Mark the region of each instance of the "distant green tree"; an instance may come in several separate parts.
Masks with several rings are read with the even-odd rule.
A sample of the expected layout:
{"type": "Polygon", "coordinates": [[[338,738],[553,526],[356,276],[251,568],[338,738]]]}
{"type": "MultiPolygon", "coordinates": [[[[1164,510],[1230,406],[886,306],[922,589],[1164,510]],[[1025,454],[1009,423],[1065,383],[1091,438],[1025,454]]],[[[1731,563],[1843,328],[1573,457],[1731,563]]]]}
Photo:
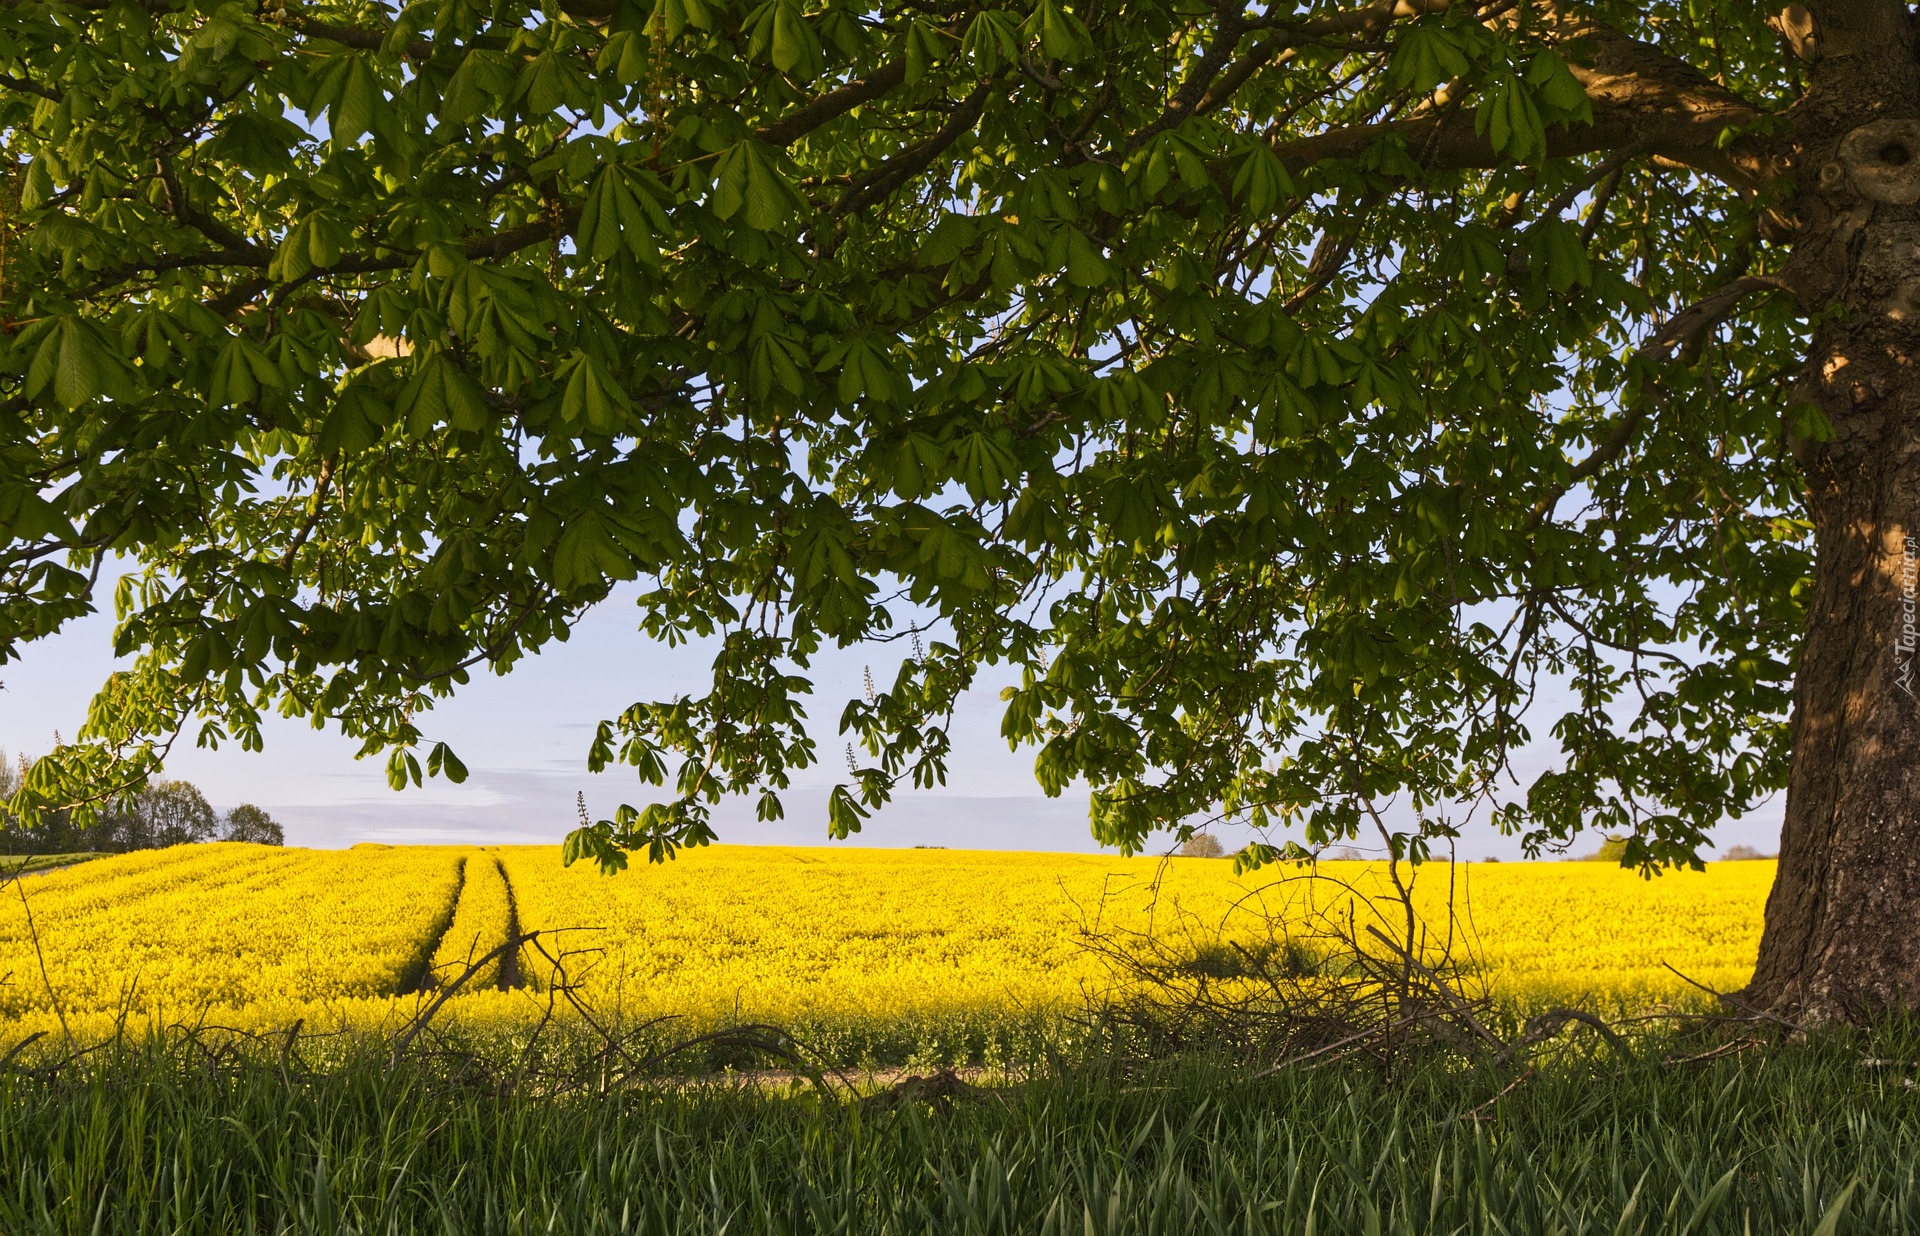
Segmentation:
{"type": "Polygon", "coordinates": [[[1629,852],[1629,838],[1621,834],[1610,834],[1604,838],[1597,850],[1591,854],[1584,856],[1584,861],[1602,862],[1620,865],[1627,861],[1629,852]]]}
{"type": "Polygon", "coordinates": [[[163,779],[144,788],[115,816],[120,832],[118,849],[162,848],[211,840],[217,835],[218,816],[200,790],[185,781],[163,779]]]}
{"type": "Polygon", "coordinates": [[[221,836],[225,840],[277,846],[284,845],[284,830],[263,809],[251,804],[241,804],[226,814],[221,836]]]}
{"type": "Polygon", "coordinates": [[[1225,850],[1221,842],[1210,833],[1201,832],[1193,834],[1182,841],[1176,852],[1180,857],[1215,858],[1224,856],[1225,850]]]}

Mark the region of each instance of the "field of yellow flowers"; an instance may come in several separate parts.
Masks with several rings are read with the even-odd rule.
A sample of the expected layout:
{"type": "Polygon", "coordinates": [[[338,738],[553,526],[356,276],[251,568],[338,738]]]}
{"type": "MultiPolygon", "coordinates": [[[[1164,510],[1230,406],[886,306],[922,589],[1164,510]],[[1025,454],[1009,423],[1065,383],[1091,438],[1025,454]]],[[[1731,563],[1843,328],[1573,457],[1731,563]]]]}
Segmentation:
{"type": "MultiPolygon", "coordinates": [[[[556,847],[360,847],[335,852],[221,843],[106,858],[18,881],[0,897],[0,1027],[11,1040],[39,1030],[95,1038],[119,1024],[212,1024],[267,1031],[303,1018],[311,1028],[398,1024],[517,929],[541,931],[539,945],[470,976],[446,1012],[479,1025],[524,1022],[546,1010],[558,973],[589,1006],[618,1018],[758,1019],[805,1025],[963,1022],[978,1017],[1044,1018],[1098,999],[1109,973],[1086,939],[1197,941],[1312,931],[1327,924],[1401,926],[1382,864],[1323,863],[1316,873],[1281,866],[1235,878],[1227,861],[986,852],[717,846],[606,878],[586,864],[563,869],[556,847]]],[[[1616,1010],[1691,993],[1663,962],[1721,990],[1741,985],[1753,963],[1772,862],[1736,862],[1647,880],[1605,864],[1430,864],[1419,869],[1412,895],[1434,950],[1449,946],[1497,995],[1520,1003],[1577,1001],[1616,1010]]]]}

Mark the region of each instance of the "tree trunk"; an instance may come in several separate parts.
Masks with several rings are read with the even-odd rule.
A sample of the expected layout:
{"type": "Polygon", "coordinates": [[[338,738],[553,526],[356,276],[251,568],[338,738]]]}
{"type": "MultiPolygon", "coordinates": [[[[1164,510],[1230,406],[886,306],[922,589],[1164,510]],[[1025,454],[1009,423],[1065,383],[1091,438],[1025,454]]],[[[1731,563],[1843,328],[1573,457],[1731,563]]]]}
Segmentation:
{"type": "Polygon", "coordinates": [[[1809,1021],[1856,1020],[1888,1006],[1920,1004],[1920,656],[1916,652],[1916,589],[1920,547],[1920,148],[1920,102],[1909,35],[1896,57],[1848,55],[1818,66],[1797,120],[1795,286],[1805,310],[1841,310],[1815,330],[1812,353],[1793,397],[1818,404],[1833,429],[1829,441],[1796,440],[1816,537],[1816,564],[1808,628],[1796,676],[1792,759],[1779,865],[1749,999],[1809,1021]]]}

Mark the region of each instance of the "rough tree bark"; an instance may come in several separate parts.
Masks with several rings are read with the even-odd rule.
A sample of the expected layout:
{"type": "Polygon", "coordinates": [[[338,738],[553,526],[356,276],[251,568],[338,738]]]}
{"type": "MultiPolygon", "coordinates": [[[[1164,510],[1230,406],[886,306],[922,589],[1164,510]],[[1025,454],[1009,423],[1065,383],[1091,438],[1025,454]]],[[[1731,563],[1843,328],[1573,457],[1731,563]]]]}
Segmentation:
{"type": "Polygon", "coordinates": [[[1920,666],[1916,664],[1916,554],[1920,554],[1920,147],[1920,76],[1909,12],[1894,0],[1813,5],[1809,90],[1793,112],[1795,253],[1790,268],[1800,305],[1820,324],[1794,397],[1817,403],[1833,429],[1829,441],[1795,441],[1816,533],[1816,570],[1807,634],[1797,671],[1791,768],[1780,859],[1750,999],[1809,1021],[1854,1020],[1887,1006],[1920,1004],[1920,666]]]}

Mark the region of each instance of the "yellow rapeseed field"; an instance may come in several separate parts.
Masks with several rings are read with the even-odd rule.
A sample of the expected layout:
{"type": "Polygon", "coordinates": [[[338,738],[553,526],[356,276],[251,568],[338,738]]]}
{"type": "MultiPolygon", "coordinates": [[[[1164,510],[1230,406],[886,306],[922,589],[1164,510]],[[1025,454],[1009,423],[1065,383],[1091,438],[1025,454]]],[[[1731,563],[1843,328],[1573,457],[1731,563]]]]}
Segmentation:
{"type": "MultiPolygon", "coordinates": [[[[566,934],[567,947],[606,950],[568,967],[586,970],[586,988],[598,999],[637,1015],[673,1012],[781,1017],[830,1011],[869,1017],[973,1008],[1048,1009],[1099,993],[1108,971],[1081,943],[1085,931],[1123,942],[1145,932],[1197,941],[1215,933],[1245,940],[1277,920],[1300,932],[1355,910],[1354,928],[1404,929],[1381,863],[1325,863],[1313,879],[1288,866],[1234,878],[1226,861],[985,852],[713,847],[657,869],[637,868],[609,881],[585,865],[562,869],[543,848],[502,850],[524,928],[595,928],[566,934]]],[[[1444,944],[1450,898],[1459,907],[1453,956],[1476,964],[1494,991],[1522,1001],[1583,1000],[1619,1007],[1691,992],[1663,963],[1721,990],[1742,985],[1752,968],[1772,862],[1715,863],[1705,873],[1671,872],[1652,881],[1602,863],[1429,864],[1413,882],[1414,903],[1437,948],[1444,944]]]]}
{"type": "Polygon", "coordinates": [[[312,1010],[386,1001],[418,974],[447,919],[459,877],[460,850],[422,847],[314,851],[218,842],[99,859],[45,876],[26,876],[0,900],[0,1019],[31,1029],[53,1030],[64,1012],[70,1028],[96,1034],[124,1009],[135,1025],[150,1019],[242,1025],[288,1023],[312,1010]]]}
{"type": "MultiPolygon", "coordinates": [[[[332,852],[219,844],[112,857],[22,881],[0,900],[0,1022],[14,1038],[37,1029],[99,1035],[124,1011],[134,1024],[192,1020],[266,1030],[306,1017],[309,1025],[396,1024],[419,1008],[424,974],[447,982],[506,937],[514,920],[562,960],[578,995],[625,1020],[657,1015],[862,1023],[979,1015],[1046,1016],[1099,997],[1109,973],[1084,946],[1087,932],[1123,945],[1148,933],[1165,942],[1258,936],[1275,924],[1296,935],[1331,921],[1399,929],[1382,864],[1326,863],[1313,876],[1287,866],[1235,879],[1226,861],[953,851],[718,846],[607,879],[588,866],[561,867],[557,847],[367,847],[332,852]]],[[[1602,863],[1428,864],[1414,883],[1414,900],[1436,950],[1447,940],[1498,996],[1520,1003],[1579,1001],[1614,1010],[1692,994],[1663,962],[1721,990],[1742,984],[1753,963],[1772,862],[1738,862],[1646,880],[1602,863]]],[[[443,1014],[479,1024],[530,1020],[547,1006],[550,964],[532,949],[519,960],[526,986],[503,991],[497,968],[475,977],[443,1014]]]]}

